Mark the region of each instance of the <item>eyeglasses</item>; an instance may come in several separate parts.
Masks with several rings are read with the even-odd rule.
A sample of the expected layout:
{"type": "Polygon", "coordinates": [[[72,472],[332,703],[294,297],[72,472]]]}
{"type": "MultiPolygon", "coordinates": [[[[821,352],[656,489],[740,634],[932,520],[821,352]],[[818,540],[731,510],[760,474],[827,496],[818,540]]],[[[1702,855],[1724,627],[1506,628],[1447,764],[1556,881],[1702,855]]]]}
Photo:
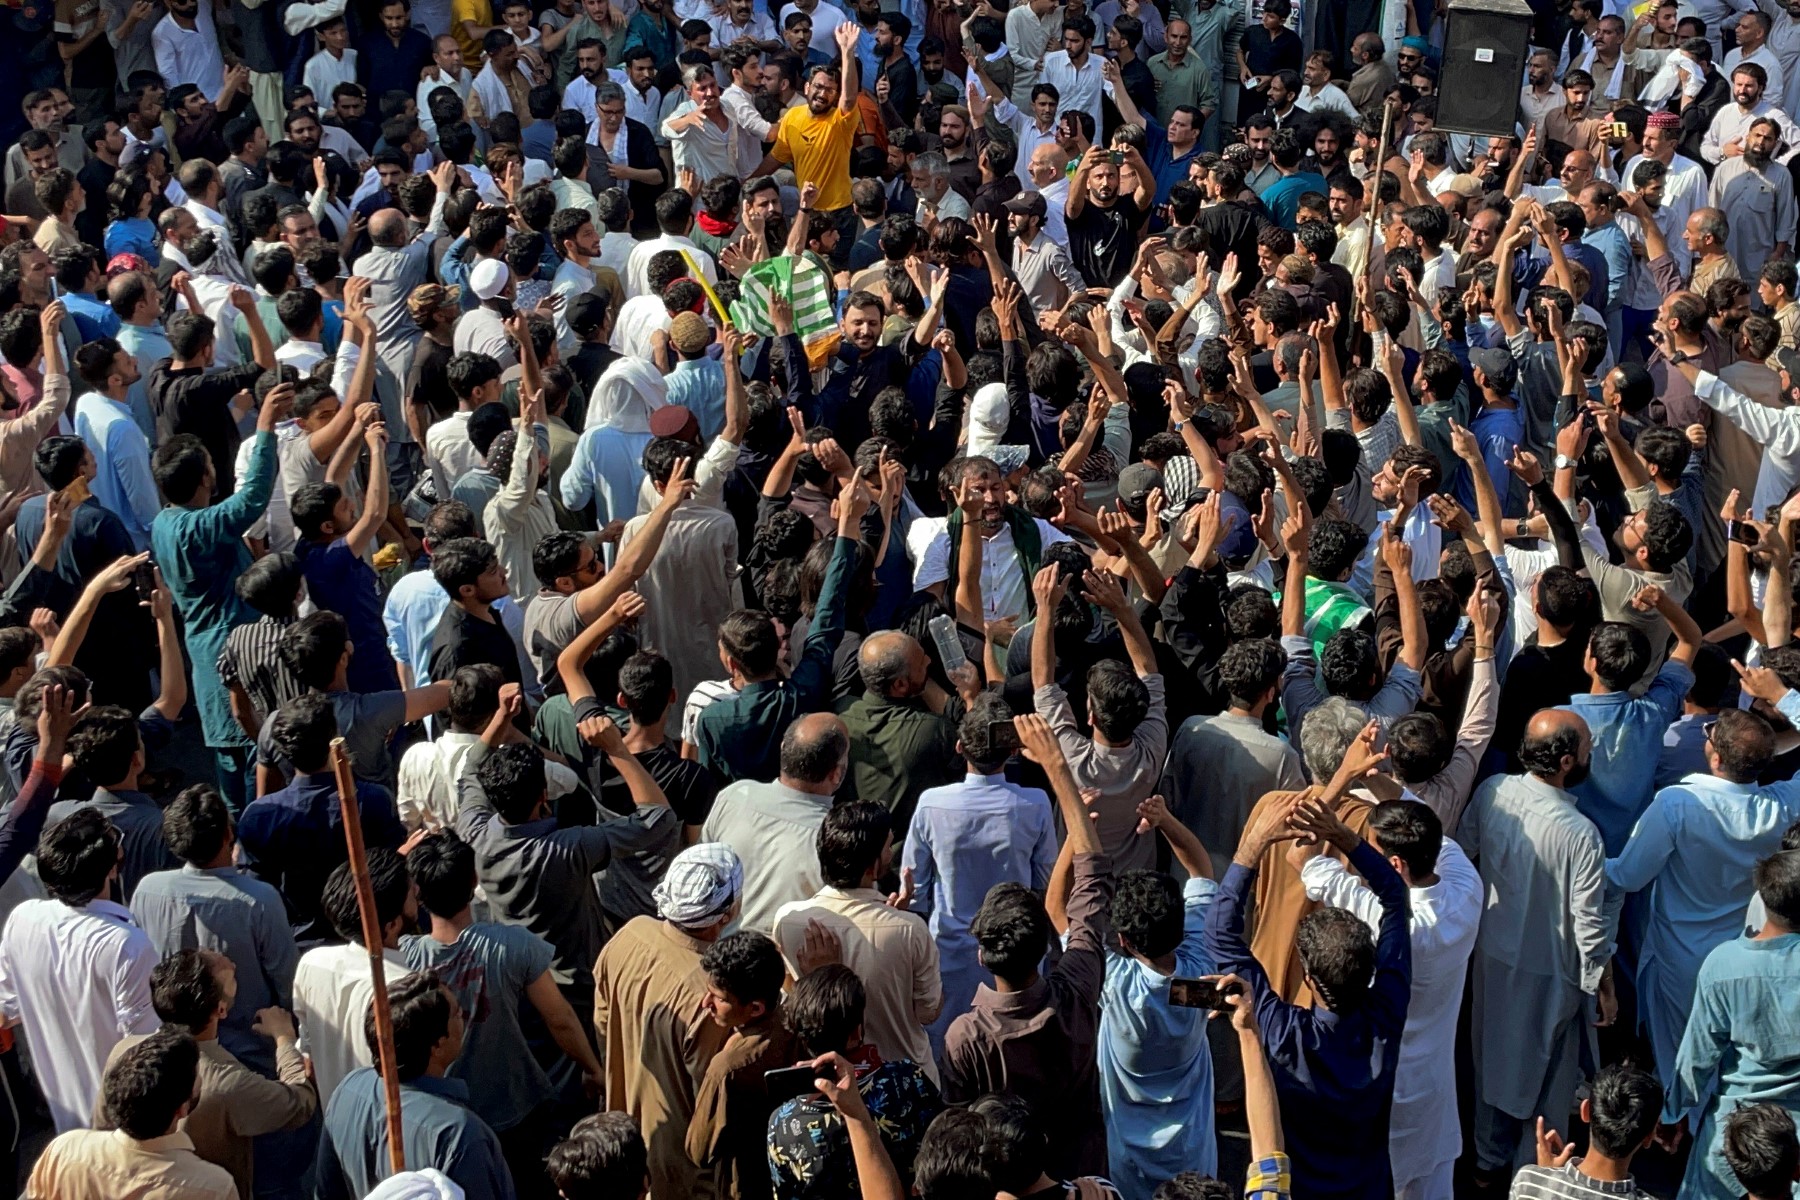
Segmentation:
{"type": "Polygon", "coordinates": [[[1715,729],[1718,723],[1716,719],[1704,722],[1701,726],[1705,741],[1710,744],[1713,739],[1715,729]]]}
{"type": "Polygon", "coordinates": [[[603,107],[597,110],[602,116],[619,117],[624,115],[625,111],[624,107],[603,107]]]}

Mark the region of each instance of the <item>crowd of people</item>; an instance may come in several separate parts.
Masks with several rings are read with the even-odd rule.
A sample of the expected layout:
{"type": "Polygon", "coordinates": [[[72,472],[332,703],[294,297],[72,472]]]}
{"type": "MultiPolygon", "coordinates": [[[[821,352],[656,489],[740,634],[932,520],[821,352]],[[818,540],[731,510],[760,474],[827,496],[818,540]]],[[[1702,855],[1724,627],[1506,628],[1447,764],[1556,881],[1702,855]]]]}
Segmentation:
{"type": "Polygon", "coordinates": [[[1516,127],[1486,137],[1438,126],[1446,6],[1321,2],[1187,0],[790,0],[65,0],[2,10],[1,87],[19,100],[0,211],[0,1167],[38,1199],[1105,1200],[1790,1197],[1800,1173],[1800,628],[1793,562],[1800,521],[1799,12],[1773,0],[1536,4],[1516,127]]]}

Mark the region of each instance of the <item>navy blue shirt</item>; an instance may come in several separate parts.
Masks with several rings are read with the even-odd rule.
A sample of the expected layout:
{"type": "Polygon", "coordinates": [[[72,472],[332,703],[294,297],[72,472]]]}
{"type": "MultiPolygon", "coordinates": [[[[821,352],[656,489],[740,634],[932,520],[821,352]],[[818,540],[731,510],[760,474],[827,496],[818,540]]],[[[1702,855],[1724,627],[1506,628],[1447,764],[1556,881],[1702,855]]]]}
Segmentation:
{"type": "Polygon", "coordinates": [[[333,610],[344,617],[354,649],[346,672],[349,690],[364,693],[394,690],[400,686],[397,672],[387,645],[379,580],[372,567],[340,537],[325,546],[299,539],[295,547],[311,599],[319,608],[333,610]]]}
{"type": "Polygon", "coordinates": [[[1256,870],[1233,862],[1206,919],[1205,946],[1222,974],[1237,974],[1249,987],[1272,1070],[1293,1169],[1293,1194],[1308,1197],[1356,1197],[1362,1200],[1389,1200],[1394,1190],[1388,1151],[1389,1123],[1399,1049],[1410,997],[1411,961],[1408,888],[1379,852],[1364,840],[1349,854],[1349,861],[1382,903],[1374,978],[1365,1000],[1340,1012],[1319,1005],[1304,1009],[1281,1000],[1244,938],[1245,912],[1256,883],[1256,870]]]}
{"type": "MultiPolygon", "coordinates": [[[[409,1169],[435,1168],[461,1188],[466,1200],[514,1200],[514,1185],[497,1136],[469,1107],[469,1087],[463,1081],[423,1076],[401,1081],[401,1112],[405,1162],[409,1169]]],[[[390,1172],[386,1120],[386,1104],[382,1080],[373,1068],[359,1068],[344,1079],[333,1092],[326,1108],[316,1162],[316,1200],[351,1200],[368,1195],[390,1172]]]]}
{"type": "Polygon", "coordinates": [[[432,39],[418,28],[408,27],[397,46],[382,30],[375,36],[361,41],[358,47],[359,73],[373,103],[378,107],[380,98],[389,90],[399,90],[411,95],[416,94],[422,69],[432,63],[432,39]]]}
{"type": "MultiPolygon", "coordinates": [[[[260,878],[278,888],[286,903],[297,942],[332,940],[338,936],[320,910],[320,894],[329,874],[349,857],[334,776],[328,771],[314,774],[298,774],[288,786],[253,801],[239,818],[237,833],[246,866],[260,878]]],[[[366,845],[397,849],[405,837],[391,794],[384,788],[359,780],[355,786],[366,845]]]]}

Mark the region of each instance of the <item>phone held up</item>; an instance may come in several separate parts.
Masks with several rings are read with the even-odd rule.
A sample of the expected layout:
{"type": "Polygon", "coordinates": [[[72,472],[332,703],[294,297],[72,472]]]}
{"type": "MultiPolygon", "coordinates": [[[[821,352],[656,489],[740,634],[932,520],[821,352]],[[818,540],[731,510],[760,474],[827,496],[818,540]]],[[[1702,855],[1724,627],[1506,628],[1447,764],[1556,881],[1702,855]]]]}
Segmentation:
{"type": "Polygon", "coordinates": [[[1229,1012],[1232,1007],[1224,1001],[1229,996],[1239,994],[1242,985],[1232,983],[1222,988],[1216,978],[1187,978],[1175,977],[1170,980],[1169,1003],[1176,1006],[1204,1009],[1215,1012],[1229,1012]]]}

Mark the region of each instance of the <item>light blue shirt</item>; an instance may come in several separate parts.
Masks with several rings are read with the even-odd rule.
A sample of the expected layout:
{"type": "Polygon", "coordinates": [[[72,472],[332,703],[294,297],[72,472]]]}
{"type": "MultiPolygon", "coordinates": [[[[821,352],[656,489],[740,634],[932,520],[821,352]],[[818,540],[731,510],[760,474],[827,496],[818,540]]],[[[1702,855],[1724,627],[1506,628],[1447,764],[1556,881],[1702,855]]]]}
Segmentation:
{"type": "MultiPolygon", "coordinates": [[[[1160,1182],[1188,1169],[1209,1176],[1217,1174],[1213,1076],[1204,1010],[1169,1004],[1170,978],[1133,957],[1109,949],[1102,995],[1098,1053],[1101,1099],[1108,1139],[1108,1176],[1126,1200],[1150,1200],[1160,1182]]],[[[1183,887],[1185,917],[1183,937],[1177,949],[1174,976],[1189,979],[1216,973],[1217,967],[1203,945],[1205,917],[1219,888],[1212,879],[1201,877],[1187,880],[1183,887]]]]}
{"type": "Polygon", "coordinates": [[[140,375],[139,380],[130,387],[127,397],[132,416],[153,447],[158,443],[155,419],[148,400],[147,383],[151,368],[163,359],[173,358],[172,348],[161,326],[142,327],[124,323],[115,336],[121,347],[134,356],[140,375]]]}
{"type": "Polygon", "coordinates": [[[1775,1102],[1800,1119],[1800,1006],[1794,1003],[1795,984],[1800,980],[1800,934],[1763,939],[1740,937],[1715,948],[1701,966],[1692,1010],[1678,1053],[1661,1120],[1669,1124],[1698,1110],[1703,1112],[1679,1194],[1686,1200],[1740,1200],[1744,1191],[1722,1154],[1724,1116],[1744,1103],[1775,1102]]]}
{"type": "Polygon", "coordinates": [[[1788,781],[1765,786],[1736,783],[1707,774],[1694,774],[1658,792],[1638,822],[1621,854],[1606,861],[1608,882],[1628,893],[1648,889],[1648,915],[1638,967],[1638,986],[1658,1063],[1673,1063],[1694,997],[1694,982],[1708,953],[1743,932],[1746,910],[1753,893],[1752,872],[1757,861],[1779,850],[1784,830],[1800,817],[1800,782],[1788,781]]]}
{"type": "MultiPolygon", "coordinates": [[[[404,575],[390,590],[383,608],[383,620],[388,636],[388,647],[396,663],[412,671],[412,687],[423,687],[431,682],[429,664],[433,639],[440,619],[449,605],[449,596],[427,568],[404,575]]],[[[535,702],[542,699],[542,687],[536,668],[525,655],[523,612],[509,594],[492,604],[519,651],[524,690],[535,702]]]]}
{"type": "Polygon", "coordinates": [[[1680,714],[1682,702],[1695,679],[1691,668],[1673,659],[1662,667],[1642,696],[1634,697],[1627,692],[1575,696],[1564,708],[1583,717],[1589,727],[1593,742],[1590,776],[1579,785],[1568,789],[1575,797],[1578,810],[1595,824],[1602,836],[1608,858],[1621,854],[1632,827],[1651,802],[1664,733],[1680,714]]]}
{"type": "Polygon", "coordinates": [[[913,872],[915,893],[911,911],[925,915],[938,949],[944,996],[943,1009],[929,1030],[935,1053],[941,1057],[945,1031],[956,1017],[969,1010],[979,985],[992,979],[980,965],[970,925],[992,886],[1009,881],[1041,890],[1046,887],[1059,849],[1049,797],[1041,790],[1016,786],[1001,775],[970,774],[960,783],[922,791],[904,843],[902,867],[913,872]]]}
{"type": "Polygon", "coordinates": [[[271,1040],[250,1030],[259,1010],[273,1006],[292,1009],[292,992],[298,952],[284,901],[275,887],[233,867],[202,869],[187,864],[179,869],[151,873],[141,880],[130,901],[133,915],[163,957],[183,949],[210,949],[230,959],[236,968],[237,994],[231,1010],[220,1023],[219,1042],[245,1064],[273,1073],[275,1062],[271,1040]]]}
{"type": "Polygon", "coordinates": [[[665,380],[669,405],[683,405],[695,416],[703,442],[708,442],[719,434],[723,427],[725,418],[724,390],[725,382],[722,364],[708,355],[699,359],[678,361],[665,380]]]}
{"type": "Polygon", "coordinates": [[[1654,784],[1658,790],[1672,786],[1691,774],[1707,774],[1709,770],[1705,751],[1706,743],[1706,725],[1715,719],[1714,715],[1698,714],[1684,714],[1670,725],[1664,736],[1654,784]]]}
{"type": "Polygon", "coordinates": [[[638,492],[645,475],[642,466],[642,454],[653,437],[647,432],[633,433],[611,428],[593,428],[582,434],[575,448],[570,465],[563,473],[559,486],[564,505],[572,512],[583,510],[595,499],[599,501],[597,519],[601,525],[612,519],[628,520],[637,513],[638,492]]]}
{"type": "Polygon", "coordinates": [[[75,429],[95,459],[97,470],[91,489],[103,507],[117,515],[130,533],[134,547],[140,551],[150,548],[150,527],[162,504],[151,469],[150,443],[135,420],[129,405],[91,391],[77,399],[75,415],[75,429]]]}
{"type": "Polygon", "coordinates": [[[1623,306],[1623,297],[1631,275],[1633,257],[1629,239],[1615,221],[1588,231],[1582,238],[1582,244],[1598,251],[1605,259],[1608,271],[1605,313],[1617,313],[1623,306]]]}

